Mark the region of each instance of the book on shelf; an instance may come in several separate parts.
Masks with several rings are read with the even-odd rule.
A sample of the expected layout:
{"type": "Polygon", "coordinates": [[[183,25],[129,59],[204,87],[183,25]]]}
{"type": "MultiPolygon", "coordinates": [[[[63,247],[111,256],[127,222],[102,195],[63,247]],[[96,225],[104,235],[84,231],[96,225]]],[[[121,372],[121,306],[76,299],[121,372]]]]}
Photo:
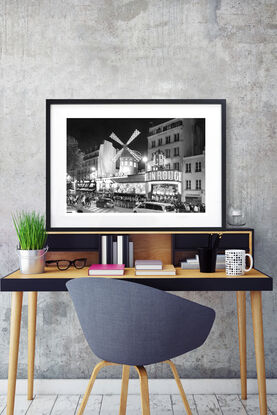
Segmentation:
{"type": "Polygon", "coordinates": [[[147,276],[172,276],[176,275],[176,271],[173,265],[165,265],[161,268],[163,269],[145,269],[147,270],[140,269],[136,269],[135,272],[136,275],[147,276]]]}
{"type": "Polygon", "coordinates": [[[128,267],[134,267],[134,247],[133,242],[129,241],[129,235],[119,235],[115,236],[111,235],[100,235],[99,252],[99,261],[102,264],[124,264],[128,267]]]}
{"type": "Polygon", "coordinates": [[[113,236],[111,235],[107,235],[107,262],[105,263],[110,264],[114,263],[113,262],[113,236]]]}
{"type": "Polygon", "coordinates": [[[197,263],[189,263],[186,261],[181,261],[180,266],[181,264],[181,269],[199,269],[199,265],[198,261],[197,263]]]}
{"type": "Polygon", "coordinates": [[[89,267],[88,274],[90,276],[111,275],[115,275],[120,276],[124,275],[124,271],[125,265],[123,264],[94,264],[89,267]]]}
{"type": "Polygon", "coordinates": [[[216,262],[216,269],[225,269],[225,263],[224,263],[218,262],[220,263],[216,262]]]}
{"type": "Polygon", "coordinates": [[[119,264],[123,264],[123,237],[122,235],[118,235],[117,238],[117,263],[119,264]]]}
{"type": "Polygon", "coordinates": [[[189,258],[185,261],[188,263],[192,264],[197,263],[198,265],[199,261],[199,259],[196,255],[196,258],[189,258]]]}
{"type": "Polygon", "coordinates": [[[128,266],[129,268],[133,268],[134,266],[134,246],[133,242],[129,241],[129,256],[128,261],[129,259],[128,266]]]}
{"type": "Polygon", "coordinates": [[[101,264],[107,264],[107,237],[106,235],[102,235],[101,238],[100,249],[101,247],[100,252],[101,264]]]}
{"type": "Polygon", "coordinates": [[[115,241],[113,241],[113,259],[112,263],[115,264],[119,263],[117,261],[117,242],[115,241]]]}
{"type": "Polygon", "coordinates": [[[123,235],[123,262],[127,267],[129,264],[129,235],[123,235]]]}
{"type": "Polygon", "coordinates": [[[99,262],[101,262],[101,264],[106,264],[113,263],[113,236],[111,235],[101,235],[100,237],[99,250],[99,262]]]}
{"type": "MultiPolygon", "coordinates": [[[[199,263],[199,255],[197,255],[193,258],[187,258],[186,262],[189,263],[199,263]]],[[[223,254],[217,254],[217,262],[220,263],[225,263],[225,255],[223,254]]]]}
{"type": "MultiPolygon", "coordinates": [[[[189,261],[188,259],[185,261],[181,261],[180,263],[181,269],[199,269],[199,259],[196,260],[198,261],[189,261]]],[[[216,269],[225,269],[225,261],[221,261],[223,260],[220,258],[218,259],[217,257],[216,265],[216,269]]]]}
{"type": "Polygon", "coordinates": [[[136,260],[135,263],[135,268],[138,270],[162,270],[163,265],[161,260],[136,260]]]}

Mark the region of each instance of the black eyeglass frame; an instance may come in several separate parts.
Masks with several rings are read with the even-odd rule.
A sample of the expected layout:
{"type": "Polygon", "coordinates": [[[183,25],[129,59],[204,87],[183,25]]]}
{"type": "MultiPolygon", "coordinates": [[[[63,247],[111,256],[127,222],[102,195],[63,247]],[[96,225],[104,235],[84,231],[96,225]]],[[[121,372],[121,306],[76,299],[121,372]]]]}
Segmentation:
{"type": "Polygon", "coordinates": [[[57,268],[61,271],[65,271],[70,268],[71,264],[72,265],[77,269],[81,269],[85,267],[87,262],[87,258],[76,258],[78,259],[71,260],[65,259],[53,260],[49,260],[45,261],[45,264],[48,265],[52,264],[56,264],[57,268]],[[68,265],[65,269],[64,267],[62,268],[59,267],[59,262],[63,262],[61,261],[69,263],[68,264],[68,265]],[[76,262],[79,261],[83,261],[84,263],[84,265],[80,267],[76,266],[76,262]]]}

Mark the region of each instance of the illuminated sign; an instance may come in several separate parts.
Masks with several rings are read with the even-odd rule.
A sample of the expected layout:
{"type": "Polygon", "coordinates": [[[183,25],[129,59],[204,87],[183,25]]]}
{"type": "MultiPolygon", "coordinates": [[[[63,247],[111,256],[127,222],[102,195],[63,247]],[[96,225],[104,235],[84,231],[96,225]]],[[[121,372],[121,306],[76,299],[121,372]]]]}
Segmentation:
{"type": "Polygon", "coordinates": [[[146,180],[147,182],[152,181],[176,181],[181,182],[182,180],[182,173],[178,171],[172,170],[157,170],[159,171],[154,171],[146,172],[146,180]]]}

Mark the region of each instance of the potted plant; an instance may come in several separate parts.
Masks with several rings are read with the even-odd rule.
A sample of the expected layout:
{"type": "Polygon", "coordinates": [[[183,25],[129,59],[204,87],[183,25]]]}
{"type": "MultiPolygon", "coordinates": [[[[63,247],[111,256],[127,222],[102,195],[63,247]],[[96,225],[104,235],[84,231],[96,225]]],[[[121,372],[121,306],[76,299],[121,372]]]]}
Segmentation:
{"type": "Polygon", "coordinates": [[[13,215],[13,221],[19,241],[18,254],[19,255],[20,269],[21,273],[26,274],[35,274],[44,272],[45,262],[45,255],[48,249],[45,245],[46,243],[47,235],[45,227],[45,223],[44,216],[34,211],[32,212],[24,212],[13,215]]]}

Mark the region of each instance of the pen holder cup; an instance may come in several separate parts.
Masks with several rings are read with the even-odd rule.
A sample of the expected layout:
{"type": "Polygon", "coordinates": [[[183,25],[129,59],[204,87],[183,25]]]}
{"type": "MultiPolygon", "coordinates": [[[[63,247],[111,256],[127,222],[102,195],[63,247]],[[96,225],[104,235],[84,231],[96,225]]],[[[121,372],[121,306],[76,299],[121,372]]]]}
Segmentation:
{"type": "Polygon", "coordinates": [[[214,249],[206,248],[199,248],[198,250],[199,258],[200,272],[205,273],[211,273],[215,272],[216,268],[217,249],[213,248],[214,249]]]}

